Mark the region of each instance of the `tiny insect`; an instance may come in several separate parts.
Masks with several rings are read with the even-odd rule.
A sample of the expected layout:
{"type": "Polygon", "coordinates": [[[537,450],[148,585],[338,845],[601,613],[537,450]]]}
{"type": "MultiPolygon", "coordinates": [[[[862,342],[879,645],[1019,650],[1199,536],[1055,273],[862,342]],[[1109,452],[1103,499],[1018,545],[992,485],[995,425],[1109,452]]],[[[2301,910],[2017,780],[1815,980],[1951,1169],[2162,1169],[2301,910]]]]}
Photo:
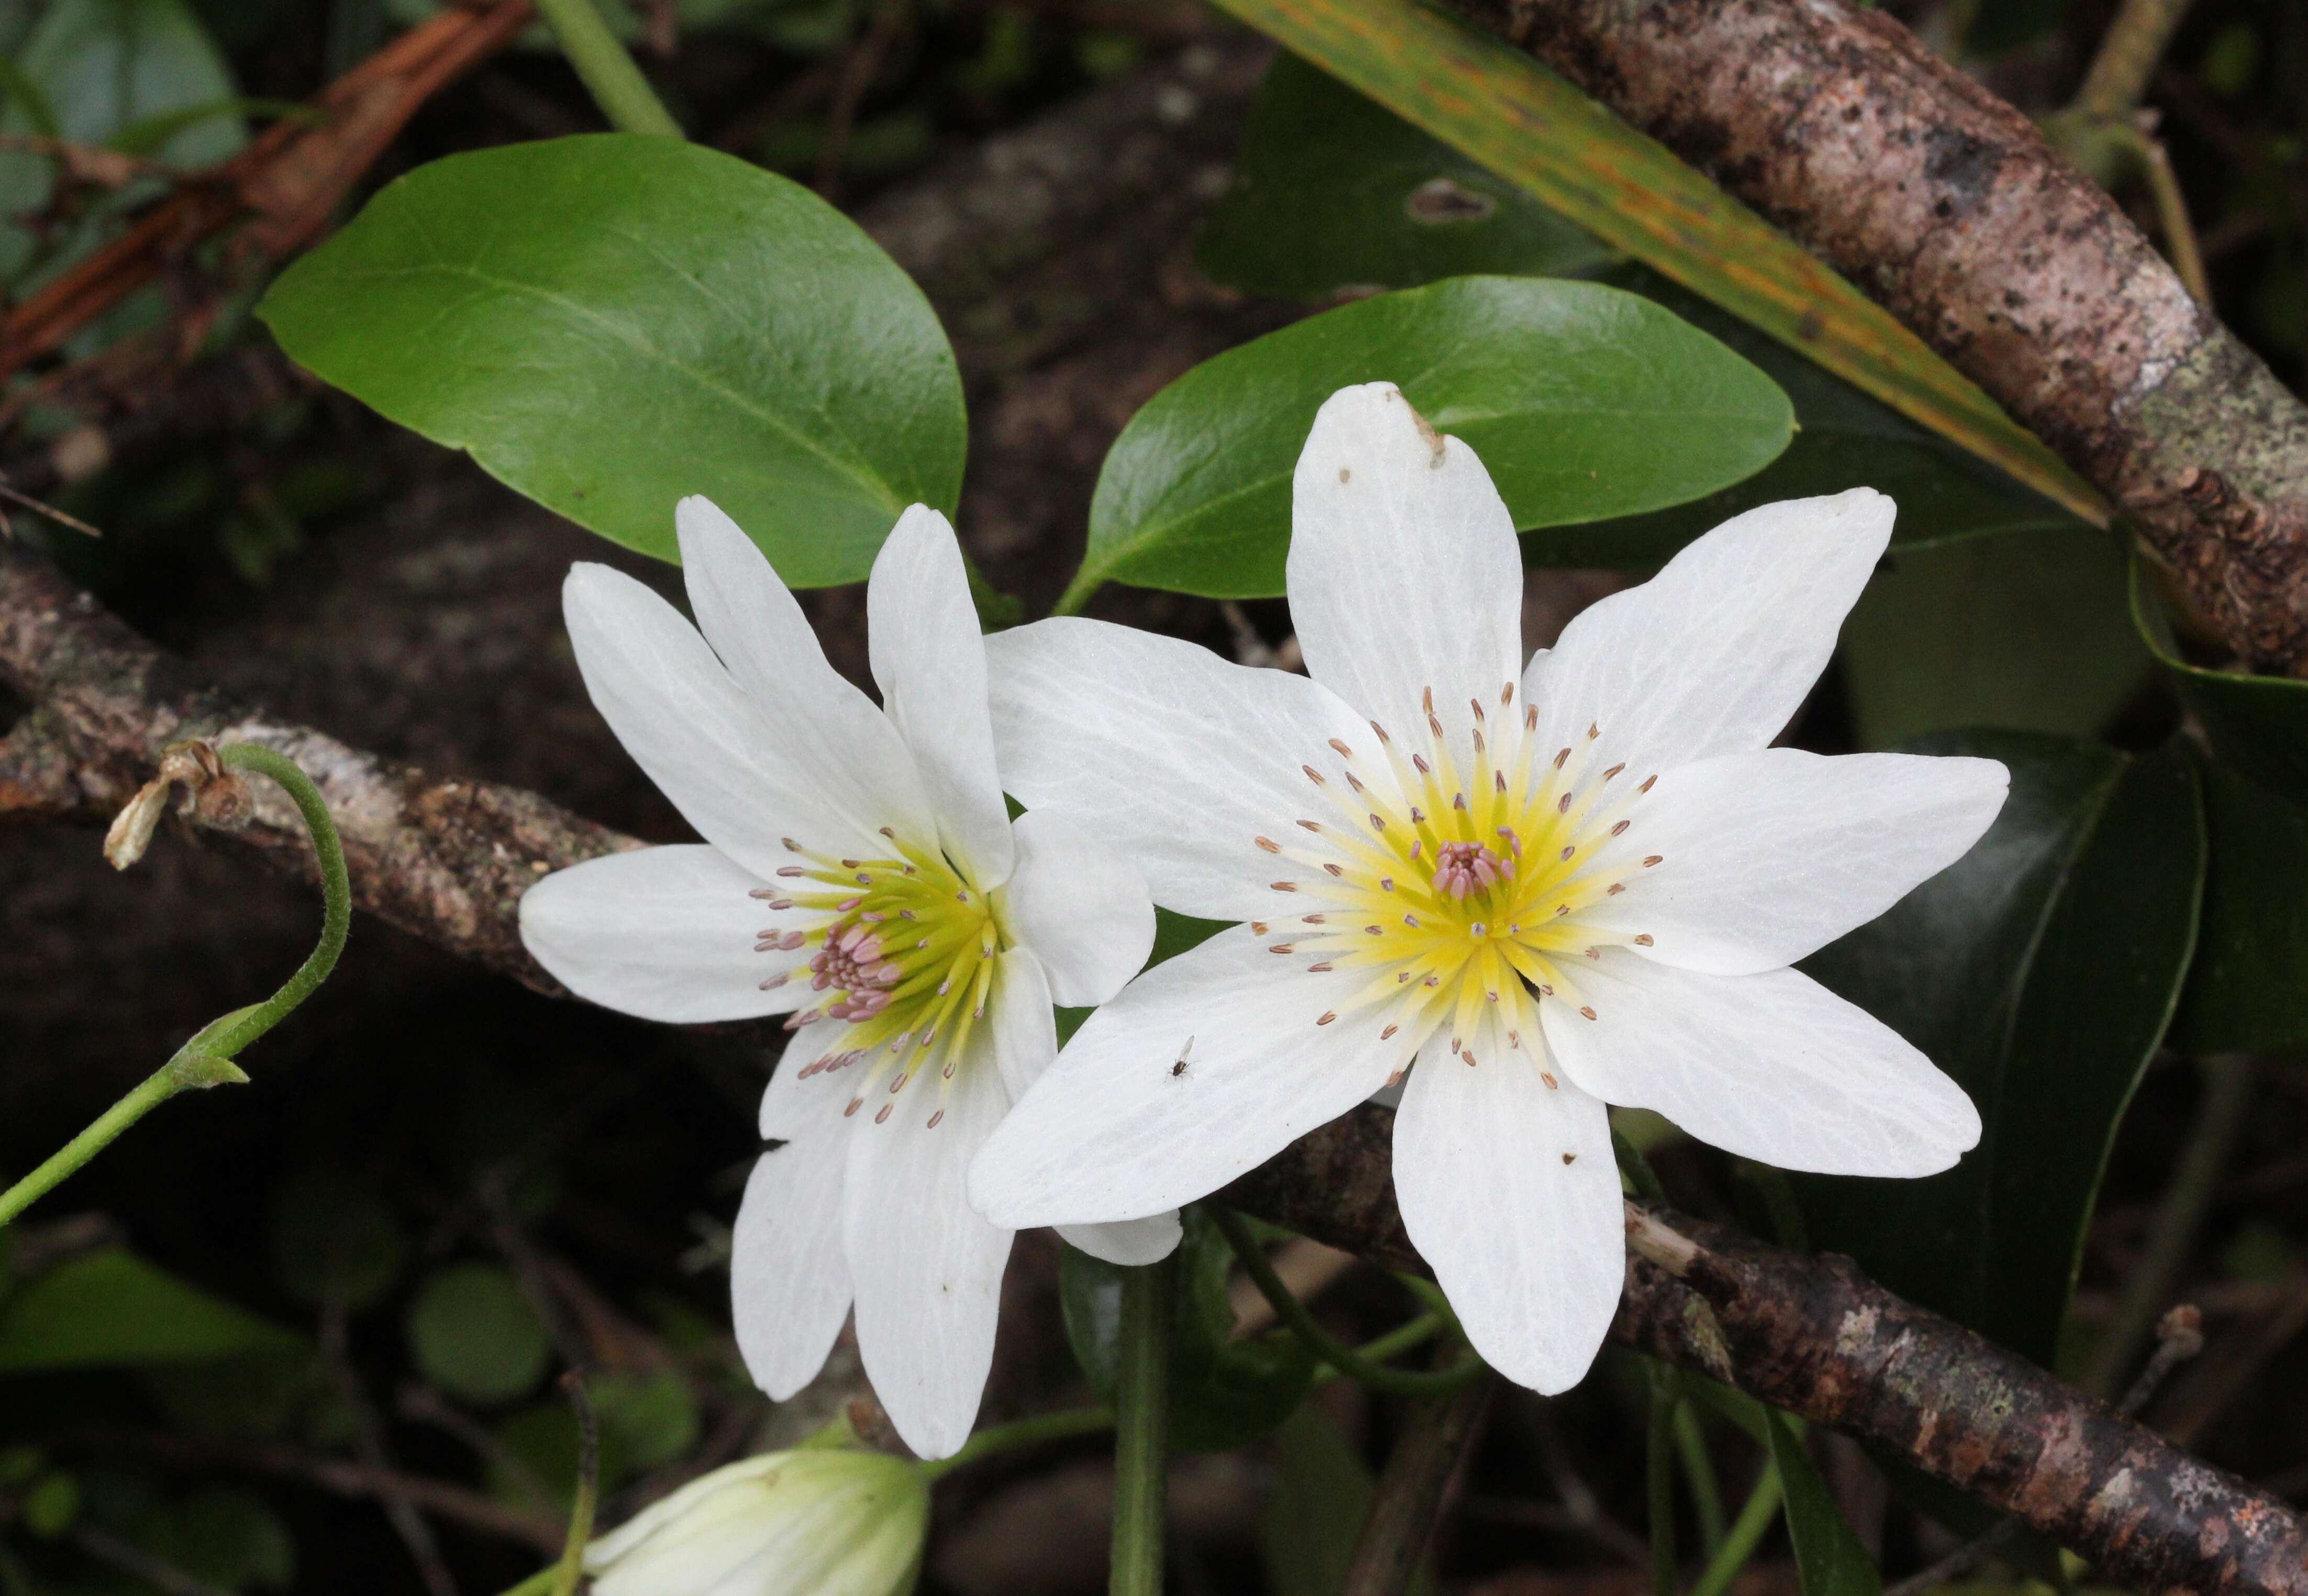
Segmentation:
{"type": "Polygon", "coordinates": [[[1187,1071],[1195,1038],[1189,1036],[1169,1070],[1169,1074],[1174,1079],[1184,1075],[1187,1071]]]}

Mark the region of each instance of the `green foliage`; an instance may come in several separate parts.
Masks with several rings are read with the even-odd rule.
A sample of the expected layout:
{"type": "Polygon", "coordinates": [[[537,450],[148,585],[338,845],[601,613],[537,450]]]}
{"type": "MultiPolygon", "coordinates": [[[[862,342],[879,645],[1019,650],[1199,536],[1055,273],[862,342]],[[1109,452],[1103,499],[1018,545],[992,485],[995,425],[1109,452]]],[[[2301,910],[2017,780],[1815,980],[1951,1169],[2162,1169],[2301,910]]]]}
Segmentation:
{"type": "MultiPolygon", "coordinates": [[[[165,138],[143,140],[143,153],[178,168],[197,168],[225,159],[239,150],[247,134],[234,101],[238,92],[228,67],[195,15],[179,0],[55,0],[13,56],[18,82],[11,87],[0,132],[44,134],[86,145],[108,145],[141,125],[167,129],[165,138]],[[225,108],[169,128],[159,119],[202,107],[225,108]]],[[[54,159],[21,151],[0,151],[0,215],[44,210],[56,192],[56,164],[54,159]]],[[[57,264],[88,253],[108,235],[118,212],[153,196],[154,185],[138,182],[97,205],[89,224],[71,230],[55,257],[57,264]]],[[[32,263],[38,246],[32,232],[13,222],[0,226],[0,279],[14,279],[32,263]]]]}
{"type": "Polygon", "coordinates": [[[860,229],[805,188],[730,157],[667,139],[612,134],[573,137],[455,155],[420,168],[382,192],[349,227],[284,272],[258,309],[292,358],[399,422],[472,456],[494,476],[614,541],[663,558],[677,557],[672,507],[685,494],[705,493],[748,531],[792,586],[860,580],[900,512],[917,500],[952,513],[958,496],[966,437],[960,388],[951,349],[921,293],[860,229]]]}
{"type": "Polygon", "coordinates": [[[2217,763],[2202,771],[2209,855],[2199,947],[2174,1029],[2175,1043],[2191,1052],[2295,1051],[2308,1047],[2308,808],[2269,792],[2217,763]]]}
{"type": "MultiPolygon", "coordinates": [[[[1304,1403],[1275,1430],[1271,1444],[1273,1484],[1258,1516],[1258,1540],[1262,1562],[1272,1596],[1333,1596],[1340,1590],[1375,1492],[1375,1477],[1320,1402],[1304,1403]]],[[[1428,1596],[1436,1586],[1431,1565],[1422,1564],[1408,1587],[1413,1596],[1428,1596]]]]}
{"type": "Polygon", "coordinates": [[[1803,1178],[1797,1182],[1817,1247],[1853,1255],[1874,1279],[2049,1366],[2110,1143],[2147,1062],[2163,1036],[2193,949],[2206,850],[2193,763],[2177,748],[2135,759],[2082,743],[2031,734],[1981,731],[1925,738],[1912,752],[1995,756],[2012,770],[2011,798],[1974,850],[1886,913],[1806,961],[1808,972],[1897,1029],[1967,1089],[1984,1117],[1982,1143],[1953,1169],[1919,1181],[1803,1178]]]}
{"type": "Polygon", "coordinates": [[[236,1592],[251,1589],[287,1590],[295,1583],[296,1546],[285,1525],[265,1503],[241,1490],[214,1488],[166,1505],[143,1525],[139,1539],[145,1549],[171,1566],[213,1586],[236,1592]]]}
{"type": "Polygon", "coordinates": [[[1755,505],[1871,485],[1899,504],[1899,543],[1931,542],[1994,531],[2081,524],[2074,516],[1785,344],[1649,268],[1617,258],[1537,199],[1306,63],[1285,53],[1270,69],[1254,104],[1234,187],[1212,213],[1198,257],[1211,276],[1251,291],[1318,300],[1357,286],[1401,289],[1466,273],[1585,274],[1652,299],[1723,342],[1778,382],[1794,405],[1800,430],[1778,459],[1737,482],[1671,508],[1562,529],[1525,540],[1525,558],[1535,564],[1649,568],[1709,528],[1755,505]]]}
{"type": "Polygon", "coordinates": [[[1406,288],[1466,274],[1570,275],[1611,263],[1618,255],[1538,201],[1300,58],[1283,51],[1267,72],[1250,112],[1229,191],[1210,212],[1197,246],[1197,263],[1212,278],[1257,294],[1318,300],[1354,287],[1406,288]]]}
{"type": "Polygon", "coordinates": [[[0,1300],[0,1375],[76,1368],[124,1367],[202,1363],[255,1353],[295,1354],[303,1345],[294,1335],[149,1264],[124,1248],[108,1248],[65,1262],[0,1300]]]}
{"type": "MultiPolygon", "coordinates": [[[[1185,1233],[1180,1247],[1176,1312],[1172,1348],[1170,1439],[1174,1449],[1214,1452],[1243,1445],[1272,1429],[1297,1408],[1313,1379],[1314,1359],[1299,1339],[1282,1331],[1239,1342],[1231,1339],[1235,1318],[1227,1290],[1233,1251],[1205,1216],[1191,1208],[1183,1215],[1185,1233]]],[[[1119,1352],[1121,1269],[1069,1247],[1063,1255],[1060,1298],[1070,1345],[1089,1382],[1104,1400],[1113,1398],[1119,1352]]]]}
{"type": "Polygon", "coordinates": [[[2078,524],[2026,534],[2008,533],[1939,547],[1896,548],[1856,606],[1843,630],[1843,656],[1858,741],[1864,747],[1892,747],[1925,734],[1975,725],[2088,736],[2100,730],[2147,678],[2150,663],[2123,611],[2127,555],[2111,538],[2078,524]]]}
{"type": "Polygon", "coordinates": [[[1466,277],[1348,305],[1229,350],[1189,371],[1139,410],[1107,455],[1091,506],[1088,551],[1072,594],[1110,579],[1223,598],[1282,593],[1294,467],[1320,403],[1347,384],[1391,379],[1436,428],[1460,437],[1481,455],[1519,527],[1529,530],[1656,508],[1710,491],[1757,470],[1786,446],[1794,421],[1785,397],[1766,375],[1705,335],[1639,298],[1597,285],[1504,277],[1466,277]]]}
{"type": "Polygon", "coordinates": [[[406,1327],[412,1355],[424,1374],[453,1395],[476,1403],[503,1403],[528,1394],[544,1378],[552,1355],[547,1332],[508,1271],[494,1265],[469,1262],[443,1269],[426,1279],[408,1309],[406,1327]]]}
{"type": "Polygon", "coordinates": [[[2183,660],[2151,567],[2135,563],[2131,597],[2135,625],[2186,708],[2193,714],[2215,758],[2266,789],[2297,802],[2308,803],[2308,682],[2271,676],[2238,675],[2193,665],[2183,660]]]}
{"type": "Polygon", "coordinates": [[[702,1424],[696,1400],[689,1384],[676,1369],[661,1369],[645,1374],[611,1374],[594,1376],[587,1386],[602,1433],[616,1437],[620,1453],[634,1471],[645,1471],[664,1466],[687,1454],[698,1440],[702,1424]]]}
{"type": "Polygon", "coordinates": [[[1778,1410],[1761,1408],[1771,1456],[1780,1476],[1786,1517],[1804,1596],[1875,1596],[1882,1591],[1882,1579],[1866,1551],[1843,1517],[1810,1454],[1796,1424],[1778,1410]]]}
{"type": "Polygon", "coordinates": [[[408,1242],[388,1203],[371,1186],[338,1167],[318,1166],[291,1175],[274,1200],[270,1237],[276,1276],[286,1291],[298,1301],[315,1306],[333,1298],[352,1312],[379,1302],[398,1282],[407,1260],[408,1242]]]}

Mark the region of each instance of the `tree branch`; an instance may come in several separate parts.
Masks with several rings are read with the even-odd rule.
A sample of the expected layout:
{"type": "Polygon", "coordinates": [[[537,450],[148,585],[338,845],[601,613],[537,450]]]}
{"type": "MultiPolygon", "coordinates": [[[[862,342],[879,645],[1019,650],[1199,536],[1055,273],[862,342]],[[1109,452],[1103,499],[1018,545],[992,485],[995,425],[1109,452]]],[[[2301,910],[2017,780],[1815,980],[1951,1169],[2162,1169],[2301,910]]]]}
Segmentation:
{"type": "MultiPolygon", "coordinates": [[[[1678,1366],[1698,1368],[1776,1405],[1876,1443],[2063,1541],[2116,1579],[2153,1590],[2308,1592],[2308,1528],[2286,1505],[2200,1462],[2015,1355],[1867,1281],[1847,1260],[1806,1258],[1695,1221],[1630,1212],[1638,1250],[1614,1335],[1678,1366]]],[[[70,795],[44,816],[102,820],[140,785],[162,744],[187,735],[228,735],[290,752],[322,784],[345,839],[358,903],[442,947],[549,991],[553,984],[521,949],[514,916],[520,893],[543,872],[634,843],[529,793],[483,782],[445,781],[225,702],[18,546],[0,544],[0,682],[39,703],[47,762],[25,786],[0,788],[0,814],[14,791],[70,795]]],[[[1226,1201],[1326,1242],[1397,1266],[1423,1267],[1402,1229],[1391,1178],[1391,1112],[1365,1107],[1313,1134],[1225,1193],[1226,1201]]],[[[270,866],[302,875],[309,856],[291,812],[263,807],[246,835],[270,866]]]]}
{"type": "Polygon", "coordinates": [[[2244,659],[2264,668],[2308,676],[2308,409],[2201,305],[2107,194],[2053,151],[2031,122],[1927,49],[1886,13],[1838,0],[1451,0],[1454,8],[1542,60],[1710,175],[1877,298],[2102,488],[2183,578],[2193,599],[2244,659]]]}

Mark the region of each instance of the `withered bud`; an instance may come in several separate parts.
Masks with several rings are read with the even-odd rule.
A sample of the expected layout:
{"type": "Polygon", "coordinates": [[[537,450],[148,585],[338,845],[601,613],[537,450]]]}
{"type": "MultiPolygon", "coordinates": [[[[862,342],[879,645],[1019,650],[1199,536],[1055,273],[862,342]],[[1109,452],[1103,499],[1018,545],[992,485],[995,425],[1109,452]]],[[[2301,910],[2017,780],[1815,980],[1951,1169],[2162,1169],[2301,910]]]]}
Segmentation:
{"type": "Polygon", "coordinates": [[[146,783],[116,817],[109,827],[104,843],[104,855],[116,869],[125,870],[140,859],[149,845],[169,796],[173,782],[163,777],[146,783]]]}
{"type": "Polygon", "coordinates": [[[254,814],[254,797],[244,778],[223,764],[212,745],[194,739],[171,745],[163,749],[157,777],[143,786],[113,821],[105,842],[105,857],[119,870],[136,863],[147,849],[173,789],[180,784],[186,789],[190,812],[202,824],[233,830],[245,824],[254,814]]]}

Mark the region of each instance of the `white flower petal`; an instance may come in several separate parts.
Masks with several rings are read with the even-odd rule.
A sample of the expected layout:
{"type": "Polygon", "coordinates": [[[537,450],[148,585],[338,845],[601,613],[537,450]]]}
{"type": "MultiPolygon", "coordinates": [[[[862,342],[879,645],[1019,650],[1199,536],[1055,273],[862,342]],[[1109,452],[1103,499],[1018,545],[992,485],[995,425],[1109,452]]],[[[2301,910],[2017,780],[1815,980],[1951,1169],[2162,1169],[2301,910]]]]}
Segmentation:
{"type": "Polygon", "coordinates": [[[1145,965],[1155,937],[1154,910],[1143,878],[1117,849],[1101,840],[1089,826],[1057,810],[1038,807],[1015,822],[1016,866],[1000,906],[1017,940],[1034,951],[1048,978],[1051,997],[1064,1006],[1093,1006],[1110,998],[1145,965]]]}
{"type": "Polygon", "coordinates": [[[1182,1226],[1176,1210],[1146,1218],[1098,1225],[1063,1225],[1055,1227],[1060,1237],[1081,1251],[1108,1263],[1130,1267],[1154,1263],[1175,1252],[1182,1238],[1182,1226]]]}
{"type": "Polygon", "coordinates": [[[1873,754],[1826,757],[1787,747],[1719,756],[1668,770],[1632,810],[1629,832],[1606,844],[1594,867],[1605,871],[1657,854],[1663,862],[1626,875],[1626,891],[1582,913],[1581,923],[1653,937],[1646,955],[1666,964],[1718,974],[1748,974],[1785,966],[1881,914],[1915,887],[1963,856],[1987,829],[2008,794],[2009,772],[1995,760],[1873,754]]]}
{"type": "Polygon", "coordinates": [[[1831,656],[1839,628],[1888,543],[1895,511],[1892,501],[1869,488],[1835,496],[1780,502],[1747,511],[1687,546],[1649,582],[1602,600],[1572,621],[1554,649],[1534,659],[1525,677],[1526,700],[1538,707],[1546,743],[1573,746],[1592,725],[1602,732],[1598,763],[1628,761],[1637,778],[1713,755],[1761,748],[1785,729],[1831,656]]]}
{"type": "Polygon", "coordinates": [[[1520,677],[1522,568],[1512,520],[1480,461],[1464,442],[1434,433],[1391,383],[1374,383],[1337,392],[1321,408],[1296,469],[1287,577],[1291,615],[1311,676],[1399,736],[1424,732],[1423,694],[1451,712],[1455,754],[1471,755],[1467,704],[1471,698],[1495,712],[1501,689],[1520,677]]]}
{"type": "MultiPolygon", "coordinates": [[[[1034,953],[1021,946],[1003,953],[996,988],[995,1044],[1002,1077],[1013,1104],[1055,1061],[1057,1047],[1049,988],[1034,953]]],[[[1154,1262],[1174,1250],[1183,1235],[1176,1211],[1115,1224],[1055,1227],[1062,1237],[1082,1251],[1112,1263],[1133,1265],[1154,1262]]],[[[1025,874],[1022,853],[1021,877],[1025,874]]]]}
{"type": "Polygon", "coordinates": [[[1598,1017],[1590,1022],[1558,1001],[1543,1006],[1547,1040],[1572,1079],[1606,1101],[1657,1110],[1694,1137],[1744,1157],[1793,1170],[1878,1177],[1923,1177],[1948,1168],[1979,1140],[1981,1119],[1963,1090],[1888,1026],[1792,969],[1726,978],[1673,969],[1607,949],[1579,970],[1580,991],[1598,1017]]]}
{"type": "Polygon", "coordinates": [[[804,963],[807,951],[756,953],[754,942],[774,916],[750,894],[762,881],[710,846],[683,845],[644,849],[596,858],[549,875],[523,894],[518,913],[524,945],[550,974],[581,997],[619,1012],[665,1022],[727,1021],[793,1011],[809,989],[805,980],[763,991],[762,983],[804,963]]]}
{"type": "Polygon", "coordinates": [[[759,1134],[766,1140],[786,1140],[831,1132],[852,1090],[849,1073],[842,1069],[812,1069],[815,1065],[843,1050],[843,1040],[852,1028],[847,1020],[819,1018],[789,1035],[764,1092],[759,1111],[759,1134]]]}
{"type": "Polygon", "coordinates": [[[836,807],[838,795],[777,747],[762,711],[736,684],[699,632],[663,599],[640,582],[607,566],[579,562],[564,582],[564,614],[576,659],[591,700],[629,754],[706,841],[764,879],[790,858],[780,840],[785,835],[840,839],[830,845],[844,849],[870,837],[856,817],[836,807]]]}
{"type": "Polygon", "coordinates": [[[868,588],[868,636],[872,668],[888,718],[908,744],[934,810],[945,851],[964,867],[980,890],[991,891],[1007,880],[1012,869],[1012,826],[996,773],[986,695],[985,648],[960,546],[944,515],[917,504],[901,515],[876,558],[868,588]]]}
{"type": "Polygon", "coordinates": [[[851,1291],[840,1222],[847,1149],[840,1130],[828,1125],[813,1134],[761,1155],[750,1177],[733,1232],[731,1265],[733,1318],[741,1353],[755,1383],[775,1401],[784,1401],[816,1377],[850,1309],[851,1291]]]}
{"type": "Polygon", "coordinates": [[[753,704],[769,735],[760,756],[776,766],[783,781],[812,790],[839,820],[838,832],[797,835],[805,845],[835,854],[874,846],[886,855],[887,842],[874,834],[882,825],[926,842],[937,835],[935,819],[907,742],[867,695],[832,669],[797,600],[757,548],[728,517],[702,496],[682,499],[676,514],[686,587],[700,629],[753,704]]]}
{"type": "Polygon", "coordinates": [[[1233,665],[1196,644],[1101,622],[1062,617],[998,634],[986,640],[996,751],[1005,788],[1030,809],[1052,807],[1095,817],[1100,841],[1143,871],[1155,902],[1186,914],[1235,920],[1273,910],[1276,899],[1267,884],[1281,873],[1253,841],[1302,816],[1328,816],[1328,807],[1300,770],[1301,763],[1329,757],[1328,739],[1374,741],[1366,723],[1332,693],[1304,677],[1233,665]]]}
{"type": "Polygon", "coordinates": [[[987,1144],[970,1177],[971,1199],[992,1218],[1020,1228],[1141,1219],[1205,1196],[1368,1097],[1402,1060],[1368,1010],[1320,1024],[1323,1013],[1343,1011],[1370,979],[1370,972],[1351,969],[1310,974],[1300,961],[1266,952],[1267,938],[1238,926],[1146,972],[1087,1021],[1050,1071],[1028,1091],[987,1144]]]}
{"type": "Polygon", "coordinates": [[[1001,1280],[1013,1233],[982,1218],[966,1199],[966,1175],[971,1160],[1007,1108],[1008,1093],[994,1065],[992,1042],[981,1028],[951,1082],[933,1074],[882,1100],[891,1110],[886,1122],[874,1123],[878,1107],[869,1102],[856,1115],[840,1218],[855,1297],[860,1356],[878,1398],[902,1438],[923,1459],[948,1457],[968,1439],[980,1403],[993,1353],[1001,1280]]]}
{"type": "Polygon", "coordinates": [[[1434,1270],[1477,1353],[1510,1379],[1545,1393],[1563,1391],[1585,1376],[1614,1317],[1625,1274],[1622,1195],[1605,1106],[1532,1051],[1507,1048],[1494,1018],[1474,1068],[1452,1056],[1441,1034],[1428,1043],[1407,1082],[1394,1131],[1394,1180],[1407,1232],[1434,1270]],[[1554,1074],[1558,1086],[1549,1090],[1541,1071],[1554,1074]]]}

